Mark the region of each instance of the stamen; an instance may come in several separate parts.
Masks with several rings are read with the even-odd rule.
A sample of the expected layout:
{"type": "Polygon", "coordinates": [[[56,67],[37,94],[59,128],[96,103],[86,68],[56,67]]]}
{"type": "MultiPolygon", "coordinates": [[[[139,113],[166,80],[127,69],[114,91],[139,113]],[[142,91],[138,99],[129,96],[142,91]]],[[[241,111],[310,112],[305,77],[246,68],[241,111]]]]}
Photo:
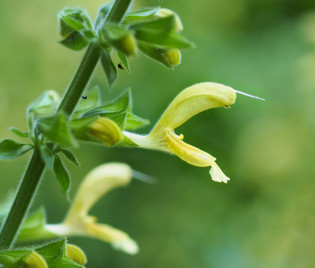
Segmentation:
{"type": "Polygon", "coordinates": [[[151,176],[135,170],[132,170],[132,176],[133,178],[145,183],[151,184],[155,184],[157,181],[157,179],[156,178],[151,176]]]}
{"type": "Polygon", "coordinates": [[[184,139],[184,135],[182,134],[180,134],[179,137],[182,141],[184,139]]]}
{"type": "Polygon", "coordinates": [[[251,98],[258,99],[264,101],[265,101],[265,99],[252,95],[249,94],[244,92],[240,91],[234,89],[236,93],[246,96],[251,98]]]}

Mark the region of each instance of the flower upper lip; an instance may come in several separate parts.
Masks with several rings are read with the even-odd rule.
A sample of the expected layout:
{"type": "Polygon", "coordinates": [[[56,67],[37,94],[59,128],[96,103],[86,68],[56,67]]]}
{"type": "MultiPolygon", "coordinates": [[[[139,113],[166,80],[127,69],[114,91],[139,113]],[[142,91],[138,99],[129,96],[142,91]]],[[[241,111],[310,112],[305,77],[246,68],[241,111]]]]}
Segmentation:
{"type": "Polygon", "coordinates": [[[167,108],[155,126],[149,134],[144,136],[133,133],[125,132],[123,134],[133,141],[137,145],[144,148],[160,150],[175,154],[180,158],[189,164],[201,167],[211,166],[212,168],[210,173],[214,181],[222,182],[226,183],[229,179],[221,170],[215,162],[216,158],[205,152],[183,141],[183,135],[179,136],[175,134],[174,130],[195,115],[208,109],[220,107],[229,107],[236,101],[236,91],[232,88],[217,83],[205,82],[188,87],[177,95],[167,108]]]}

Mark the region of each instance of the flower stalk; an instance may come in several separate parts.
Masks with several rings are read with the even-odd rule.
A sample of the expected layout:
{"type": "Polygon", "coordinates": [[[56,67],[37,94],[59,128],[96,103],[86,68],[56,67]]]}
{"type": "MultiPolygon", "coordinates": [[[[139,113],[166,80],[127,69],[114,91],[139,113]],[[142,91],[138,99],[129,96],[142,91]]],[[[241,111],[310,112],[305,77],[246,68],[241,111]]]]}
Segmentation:
{"type": "MultiPolygon", "coordinates": [[[[45,165],[41,158],[39,151],[35,148],[31,159],[20,184],[9,212],[0,230],[0,249],[9,249],[13,244],[20,227],[31,204],[40,183],[41,178],[45,168],[45,165]]],[[[99,45],[95,43],[91,43],[87,49],[85,54],[65,94],[57,111],[63,111],[70,116],[73,112],[86,86],[90,79],[100,57],[100,50],[99,45]]],[[[122,19],[127,11],[131,3],[131,0],[116,0],[104,22],[112,22],[119,23],[122,19]]]]}

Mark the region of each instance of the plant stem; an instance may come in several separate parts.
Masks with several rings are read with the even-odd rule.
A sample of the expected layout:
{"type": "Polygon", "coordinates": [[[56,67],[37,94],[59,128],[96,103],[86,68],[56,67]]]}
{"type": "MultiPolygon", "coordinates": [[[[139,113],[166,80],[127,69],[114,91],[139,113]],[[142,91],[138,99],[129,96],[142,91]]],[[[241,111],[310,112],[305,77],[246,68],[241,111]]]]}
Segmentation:
{"type": "Polygon", "coordinates": [[[0,249],[9,248],[14,241],[17,232],[22,221],[30,206],[40,181],[41,176],[44,170],[45,166],[37,149],[35,149],[29,163],[17,192],[13,203],[9,213],[7,216],[5,223],[2,228],[0,236],[0,249]]]}
{"type": "MultiPolygon", "coordinates": [[[[7,249],[11,247],[23,222],[23,220],[30,207],[41,180],[45,165],[41,158],[39,151],[35,147],[33,154],[17,191],[16,195],[9,212],[1,228],[0,235],[0,249],[7,249]]],[[[100,49],[101,49],[97,43],[91,43],[88,47],[84,56],[56,112],[63,111],[68,115],[71,116],[95,68],[100,57],[100,49]]],[[[128,9],[132,0],[116,0],[104,22],[111,22],[118,23],[121,21],[128,9]]]]}
{"type": "Polygon", "coordinates": [[[88,47],[79,67],[72,80],[56,112],[63,111],[70,116],[73,112],[82,95],[85,88],[95,68],[100,56],[100,46],[96,43],[91,43],[88,47]]]}

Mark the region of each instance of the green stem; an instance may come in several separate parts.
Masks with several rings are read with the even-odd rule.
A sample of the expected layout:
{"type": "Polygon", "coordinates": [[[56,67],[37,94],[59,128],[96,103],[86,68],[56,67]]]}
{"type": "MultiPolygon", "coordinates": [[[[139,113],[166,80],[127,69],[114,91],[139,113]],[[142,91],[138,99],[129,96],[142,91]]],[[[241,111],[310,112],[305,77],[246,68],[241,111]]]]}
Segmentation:
{"type": "MultiPolygon", "coordinates": [[[[30,207],[41,180],[45,165],[41,158],[39,151],[35,148],[28,166],[17,191],[15,198],[8,214],[0,230],[0,249],[7,249],[12,246],[19,230],[22,224],[26,214],[30,207]]],[[[57,111],[63,111],[70,116],[73,112],[80,99],[83,92],[95,68],[100,57],[100,49],[99,45],[95,43],[91,43],[88,47],[84,56],[66,92],[57,111]]],[[[128,9],[132,0],[116,0],[104,22],[113,22],[118,23],[121,21],[128,9]]]]}
{"type": "Polygon", "coordinates": [[[91,43],[88,47],[79,67],[72,80],[59,106],[57,111],[63,111],[70,116],[73,112],[82,95],[85,88],[95,68],[100,56],[100,49],[99,45],[95,43],[91,43]]]}
{"type": "Polygon", "coordinates": [[[7,216],[5,223],[2,228],[0,236],[0,249],[9,248],[13,243],[17,232],[18,232],[20,225],[30,206],[32,202],[35,193],[38,187],[42,173],[43,173],[45,166],[41,158],[39,151],[35,149],[17,192],[9,213],[7,216]]]}

